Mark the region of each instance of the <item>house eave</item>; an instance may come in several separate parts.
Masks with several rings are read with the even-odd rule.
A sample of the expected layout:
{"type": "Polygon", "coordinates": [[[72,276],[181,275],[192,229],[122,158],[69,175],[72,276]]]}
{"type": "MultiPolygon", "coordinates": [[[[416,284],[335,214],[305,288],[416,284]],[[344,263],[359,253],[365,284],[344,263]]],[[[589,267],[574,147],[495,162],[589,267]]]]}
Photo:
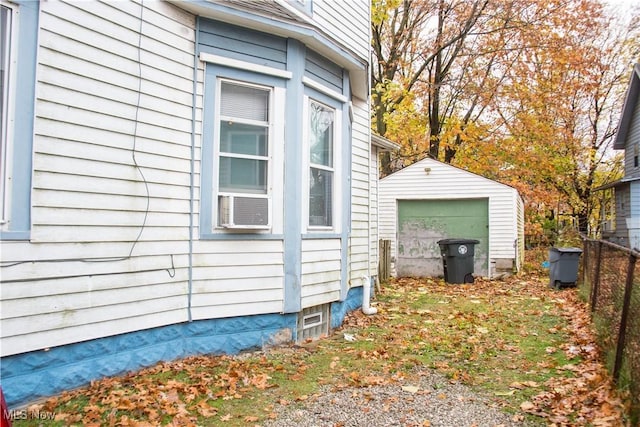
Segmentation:
{"type": "Polygon", "coordinates": [[[624,149],[626,144],[627,135],[630,127],[633,114],[636,103],[638,101],[640,92],[640,63],[636,63],[633,68],[628,89],[626,94],[621,116],[614,143],[614,149],[624,149]]]}
{"type": "Polygon", "coordinates": [[[605,184],[594,189],[593,191],[599,191],[623,186],[632,182],[639,181],[640,177],[630,177],[628,178],[622,178],[622,179],[605,184]]]}
{"type": "Polygon", "coordinates": [[[367,99],[369,92],[368,64],[366,58],[360,57],[346,47],[318,28],[309,20],[304,18],[279,2],[273,2],[274,7],[279,7],[283,13],[279,15],[253,9],[243,8],[241,3],[233,3],[216,0],[167,0],[177,6],[189,12],[201,17],[219,20],[231,24],[250,28],[285,38],[293,38],[300,41],[313,50],[329,59],[349,71],[352,77],[351,89],[354,96],[361,99],[367,99]]]}
{"type": "Polygon", "coordinates": [[[400,145],[392,141],[377,134],[371,134],[371,143],[375,146],[382,150],[387,151],[398,151],[401,147],[400,145]]]}

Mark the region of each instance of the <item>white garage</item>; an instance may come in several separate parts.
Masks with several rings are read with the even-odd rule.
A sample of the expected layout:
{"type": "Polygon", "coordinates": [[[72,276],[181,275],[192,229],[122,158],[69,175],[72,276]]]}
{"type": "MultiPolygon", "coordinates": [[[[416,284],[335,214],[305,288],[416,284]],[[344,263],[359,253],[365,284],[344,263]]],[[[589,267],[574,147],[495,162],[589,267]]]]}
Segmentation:
{"type": "Polygon", "coordinates": [[[475,246],[474,275],[491,278],[504,273],[512,273],[519,270],[524,257],[524,209],[522,200],[515,188],[432,159],[424,159],[386,177],[379,181],[379,238],[391,241],[391,252],[396,277],[443,277],[443,270],[439,240],[447,238],[475,239],[480,242],[475,246]]]}

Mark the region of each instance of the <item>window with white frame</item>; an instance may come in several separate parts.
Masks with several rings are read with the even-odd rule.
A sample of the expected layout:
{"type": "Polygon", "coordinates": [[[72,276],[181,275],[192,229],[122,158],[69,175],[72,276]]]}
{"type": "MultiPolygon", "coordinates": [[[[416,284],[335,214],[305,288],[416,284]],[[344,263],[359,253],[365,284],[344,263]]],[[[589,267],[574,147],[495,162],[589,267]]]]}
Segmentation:
{"type": "Polygon", "coordinates": [[[310,228],[316,227],[329,228],[334,226],[335,192],[335,176],[336,166],[335,157],[336,117],[335,109],[309,98],[308,109],[308,127],[307,131],[309,150],[308,224],[310,228]]]}
{"type": "Polygon", "coordinates": [[[3,2],[0,6],[0,91],[2,96],[0,134],[1,134],[0,157],[0,223],[5,224],[8,220],[10,195],[11,165],[11,139],[10,124],[12,121],[12,112],[11,107],[13,96],[11,92],[13,75],[12,76],[14,59],[13,49],[15,36],[15,9],[3,2]]]}
{"type": "Polygon", "coordinates": [[[228,80],[219,79],[219,88],[217,130],[217,166],[218,226],[228,228],[268,228],[271,223],[270,182],[270,156],[272,136],[271,116],[273,92],[273,88],[228,80]]]}

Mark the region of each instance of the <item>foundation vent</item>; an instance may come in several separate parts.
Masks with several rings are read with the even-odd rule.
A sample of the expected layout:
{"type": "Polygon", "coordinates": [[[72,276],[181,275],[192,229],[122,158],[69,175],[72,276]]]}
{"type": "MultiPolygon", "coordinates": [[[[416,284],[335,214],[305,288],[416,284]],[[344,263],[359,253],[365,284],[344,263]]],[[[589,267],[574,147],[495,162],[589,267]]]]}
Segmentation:
{"type": "Polygon", "coordinates": [[[316,339],[328,335],[330,322],[329,319],[329,304],[325,304],[323,305],[305,308],[298,316],[298,333],[297,335],[299,343],[308,339],[316,339]]]}

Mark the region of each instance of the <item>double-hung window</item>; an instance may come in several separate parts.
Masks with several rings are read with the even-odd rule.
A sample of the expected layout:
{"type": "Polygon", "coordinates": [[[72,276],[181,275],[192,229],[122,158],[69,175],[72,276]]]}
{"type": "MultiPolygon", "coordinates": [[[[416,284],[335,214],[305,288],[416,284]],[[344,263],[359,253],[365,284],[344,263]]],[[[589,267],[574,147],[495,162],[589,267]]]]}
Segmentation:
{"type": "Polygon", "coordinates": [[[271,115],[273,92],[272,88],[226,80],[219,80],[219,115],[217,123],[218,145],[217,161],[218,205],[218,226],[229,228],[266,228],[270,226],[271,208],[269,191],[270,187],[270,151],[272,150],[271,115]]]}
{"type": "Polygon", "coordinates": [[[308,125],[309,151],[309,227],[333,227],[335,167],[334,157],[335,119],[336,115],[335,110],[310,98],[309,103],[308,125]]]}
{"type": "Polygon", "coordinates": [[[341,170],[342,158],[341,134],[342,130],[342,103],[330,97],[310,90],[309,95],[305,96],[305,111],[304,118],[305,128],[303,133],[305,152],[305,175],[306,196],[303,208],[305,213],[306,232],[340,232],[341,228],[342,185],[342,178],[344,171],[341,170]]]}

